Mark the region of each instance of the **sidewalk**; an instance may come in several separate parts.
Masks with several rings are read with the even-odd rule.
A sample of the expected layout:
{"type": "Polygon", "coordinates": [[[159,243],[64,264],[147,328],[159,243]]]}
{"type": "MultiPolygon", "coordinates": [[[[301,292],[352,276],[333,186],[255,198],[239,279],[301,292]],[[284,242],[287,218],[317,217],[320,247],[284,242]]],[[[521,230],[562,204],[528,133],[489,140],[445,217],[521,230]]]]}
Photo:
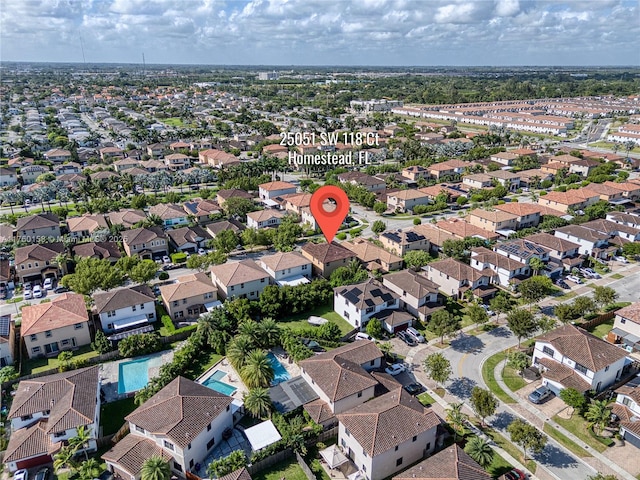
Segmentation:
{"type": "MultiPolygon", "coordinates": [[[[635,477],[605,456],[591,447],[576,436],[554,421],[547,419],[545,414],[510,390],[504,382],[502,377],[502,373],[505,360],[495,366],[494,376],[499,386],[512,398],[516,401],[518,406],[535,416],[535,420],[541,421],[543,425],[547,423],[591,454],[601,464],[598,469],[601,473],[608,474],[609,472],[603,470],[603,468],[610,469],[612,474],[616,475],[623,479],[630,480],[635,480],[635,477]]],[[[513,410],[517,415],[524,416],[509,405],[506,405],[513,410]]]]}

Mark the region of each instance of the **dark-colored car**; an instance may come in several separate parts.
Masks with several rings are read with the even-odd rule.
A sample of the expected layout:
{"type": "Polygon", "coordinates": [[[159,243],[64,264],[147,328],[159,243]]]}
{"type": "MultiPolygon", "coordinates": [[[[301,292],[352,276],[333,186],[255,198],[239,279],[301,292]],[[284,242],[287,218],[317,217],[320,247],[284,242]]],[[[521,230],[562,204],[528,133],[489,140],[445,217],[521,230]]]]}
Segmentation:
{"type": "Polygon", "coordinates": [[[412,337],[410,335],[403,331],[399,331],[396,335],[402,340],[410,347],[417,346],[417,341],[412,337]]]}
{"type": "Polygon", "coordinates": [[[53,292],[58,294],[59,293],[64,293],[69,292],[69,289],[63,286],[57,286],[53,291],[53,292]]]}
{"type": "Polygon", "coordinates": [[[406,385],[403,387],[405,391],[414,396],[420,394],[423,390],[423,386],[419,383],[413,383],[406,385]]]}
{"type": "Polygon", "coordinates": [[[543,403],[545,400],[553,395],[553,392],[547,387],[543,385],[539,387],[535,390],[531,392],[528,398],[532,403],[537,404],[543,403]]]}
{"type": "Polygon", "coordinates": [[[555,283],[556,285],[564,289],[570,289],[570,286],[562,279],[558,279],[555,283]]]}
{"type": "Polygon", "coordinates": [[[48,480],[50,476],[50,469],[46,467],[39,469],[34,478],[34,480],[48,480]]]}

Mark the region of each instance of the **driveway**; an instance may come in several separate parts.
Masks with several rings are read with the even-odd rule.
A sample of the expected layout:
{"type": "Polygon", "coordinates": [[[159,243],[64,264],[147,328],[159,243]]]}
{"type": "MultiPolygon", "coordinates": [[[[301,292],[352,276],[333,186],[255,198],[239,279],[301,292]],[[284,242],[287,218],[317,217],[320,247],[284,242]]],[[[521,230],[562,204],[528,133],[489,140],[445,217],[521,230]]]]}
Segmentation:
{"type": "MultiPolygon", "coordinates": [[[[531,404],[537,409],[546,414],[547,418],[551,419],[561,411],[568,407],[566,405],[559,397],[553,395],[542,403],[537,405],[531,404]]],[[[528,384],[516,392],[517,395],[526,401],[530,401],[528,399],[529,394],[542,385],[542,381],[538,380],[529,384],[528,384]]]]}

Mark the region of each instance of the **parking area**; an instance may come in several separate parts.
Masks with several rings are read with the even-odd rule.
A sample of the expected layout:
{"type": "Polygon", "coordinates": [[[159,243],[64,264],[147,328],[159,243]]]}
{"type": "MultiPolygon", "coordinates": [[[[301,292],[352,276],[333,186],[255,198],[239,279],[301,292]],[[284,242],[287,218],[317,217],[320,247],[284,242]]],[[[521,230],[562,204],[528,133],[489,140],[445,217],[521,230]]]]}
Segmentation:
{"type": "MultiPolygon", "coordinates": [[[[534,406],[542,412],[546,414],[548,419],[550,419],[559,413],[567,407],[566,404],[558,397],[553,394],[550,398],[539,404],[530,404],[534,406]]],[[[515,393],[529,403],[528,396],[532,392],[542,384],[540,380],[537,380],[525,386],[515,393]]]]}

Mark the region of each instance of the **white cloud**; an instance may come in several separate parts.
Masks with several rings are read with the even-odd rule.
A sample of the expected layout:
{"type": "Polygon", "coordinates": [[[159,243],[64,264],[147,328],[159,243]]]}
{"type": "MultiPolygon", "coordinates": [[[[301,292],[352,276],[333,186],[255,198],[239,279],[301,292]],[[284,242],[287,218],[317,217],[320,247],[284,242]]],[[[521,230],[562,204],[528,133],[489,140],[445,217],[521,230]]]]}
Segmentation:
{"type": "Polygon", "coordinates": [[[502,17],[510,17],[518,13],[520,10],[519,0],[497,0],[495,10],[496,15],[502,17]]]}

